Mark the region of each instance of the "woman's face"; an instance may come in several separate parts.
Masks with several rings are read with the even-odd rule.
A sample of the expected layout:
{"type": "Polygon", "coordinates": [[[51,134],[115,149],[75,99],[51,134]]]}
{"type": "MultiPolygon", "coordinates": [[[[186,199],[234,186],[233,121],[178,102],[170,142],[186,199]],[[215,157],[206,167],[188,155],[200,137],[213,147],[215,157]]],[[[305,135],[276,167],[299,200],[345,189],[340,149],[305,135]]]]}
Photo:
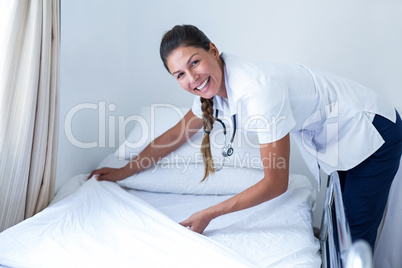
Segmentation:
{"type": "Polygon", "coordinates": [[[208,51],[202,48],[198,48],[190,46],[188,47],[181,46],[174,50],[167,58],[167,65],[170,72],[177,80],[183,89],[193,94],[204,98],[209,99],[216,95],[227,98],[224,80],[223,69],[223,63],[219,56],[219,52],[213,43],[210,43],[210,50],[208,51]]]}

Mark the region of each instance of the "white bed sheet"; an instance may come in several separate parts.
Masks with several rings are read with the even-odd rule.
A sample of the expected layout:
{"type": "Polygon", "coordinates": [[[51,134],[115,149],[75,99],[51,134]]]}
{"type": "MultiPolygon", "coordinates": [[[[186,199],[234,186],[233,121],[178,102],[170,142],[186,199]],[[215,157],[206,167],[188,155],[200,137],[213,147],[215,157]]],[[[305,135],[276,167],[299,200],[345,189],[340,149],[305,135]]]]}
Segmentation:
{"type": "Polygon", "coordinates": [[[16,267],[254,267],[251,263],[205,236],[199,235],[179,225],[142,200],[131,195],[114,183],[108,182],[101,182],[91,179],[82,185],[77,191],[31,218],[19,224],[0,233],[0,263],[5,266],[16,267]]]}
{"type": "MultiPolygon", "coordinates": [[[[212,221],[205,231],[204,235],[224,245],[252,262],[258,267],[320,267],[321,263],[320,255],[318,253],[319,245],[313,235],[311,227],[311,213],[304,204],[299,202],[307,196],[308,192],[301,188],[295,189],[296,185],[292,185],[288,196],[284,196],[253,208],[225,215],[212,221]]],[[[193,213],[212,205],[217,204],[231,196],[203,196],[168,194],[160,194],[131,190],[131,193],[146,201],[177,222],[183,221],[193,213]]]]}
{"type": "MultiPolygon", "coordinates": [[[[306,177],[292,175],[288,190],[284,195],[256,207],[223,216],[213,220],[202,235],[198,235],[177,224],[199,210],[227,199],[230,195],[188,195],[155,193],[135,190],[124,190],[114,183],[91,180],[81,185],[87,175],[81,175],[72,179],[61,188],[51,205],[46,210],[16,226],[0,233],[0,264],[15,267],[246,267],[320,267],[319,242],[313,237],[311,207],[314,201],[312,186],[306,177]]],[[[101,165],[108,166],[108,160],[101,165]]]]}

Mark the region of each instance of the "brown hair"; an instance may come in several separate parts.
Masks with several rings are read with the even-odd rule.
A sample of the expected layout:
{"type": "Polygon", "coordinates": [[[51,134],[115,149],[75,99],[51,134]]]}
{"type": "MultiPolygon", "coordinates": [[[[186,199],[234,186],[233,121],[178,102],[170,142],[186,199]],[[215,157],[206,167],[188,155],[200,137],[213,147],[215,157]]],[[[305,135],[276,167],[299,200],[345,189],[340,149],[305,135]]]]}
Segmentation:
{"type": "MultiPolygon", "coordinates": [[[[164,34],[160,46],[160,56],[166,69],[170,72],[167,66],[167,59],[171,52],[181,46],[191,46],[204,49],[209,52],[210,46],[210,41],[204,33],[196,27],[191,25],[176,25],[169,31],[164,34]]],[[[201,108],[203,112],[204,134],[201,147],[201,152],[203,156],[204,164],[204,176],[201,182],[205,181],[209,174],[213,174],[215,170],[210,147],[210,132],[212,131],[214,122],[213,111],[213,99],[206,99],[201,97],[201,108]]]]}
{"type": "Polygon", "coordinates": [[[193,47],[202,48],[209,52],[210,46],[210,41],[208,37],[200,30],[196,27],[192,25],[175,25],[172,29],[165,33],[161,41],[160,48],[160,56],[163,63],[166,69],[170,72],[167,66],[167,59],[171,52],[181,46],[188,47],[193,47]]]}
{"type": "Polygon", "coordinates": [[[215,170],[210,145],[210,132],[212,131],[214,122],[215,120],[213,116],[213,99],[206,99],[201,97],[201,107],[203,114],[204,134],[201,147],[201,152],[203,156],[204,164],[204,178],[200,181],[202,182],[210,175],[208,174],[213,174],[215,170]]]}

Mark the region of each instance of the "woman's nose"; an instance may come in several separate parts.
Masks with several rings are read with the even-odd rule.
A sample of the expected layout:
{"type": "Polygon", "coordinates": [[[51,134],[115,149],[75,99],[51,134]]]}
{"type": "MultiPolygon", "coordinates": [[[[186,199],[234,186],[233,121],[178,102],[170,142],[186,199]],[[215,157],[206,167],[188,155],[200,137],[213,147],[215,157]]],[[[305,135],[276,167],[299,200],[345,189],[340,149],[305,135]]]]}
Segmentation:
{"type": "Polygon", "coordinates": [[[194,73],[192,73],[190,74],[191,82],[192,84],[197,83],[199,80],[199,75],[194,73]]]}

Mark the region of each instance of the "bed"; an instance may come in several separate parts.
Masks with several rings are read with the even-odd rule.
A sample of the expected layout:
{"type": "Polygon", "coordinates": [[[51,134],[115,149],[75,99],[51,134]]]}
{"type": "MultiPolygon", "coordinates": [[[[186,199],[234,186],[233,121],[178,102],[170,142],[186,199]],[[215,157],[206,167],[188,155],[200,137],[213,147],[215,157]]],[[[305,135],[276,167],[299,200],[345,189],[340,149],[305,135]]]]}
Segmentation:
{"type": "MultiPolygon", "coordinates": [[[[0,267],[320,267],[322,263],[327,267],[348,267],[333,260],[345,255],[333,254],[333,249],[344,254],[352,247],[338,249],[332,242],[338,234],[329,219],[329,207],[333,206],[334,186],[331,178],[329,185],[324,216],[320,239],[313,237],[312,212],[315,202],[314,188],[307,177],[299,174],[290,174],[288,191],[281,196],[252,208],[222,216],[212,221],[202,235],[193,232],[177,224],[195,212],[224,200],[254,184],[263,177],[262,163],[258,162],[259,150],[252,138],[241,134],[235,144],[244,144],[235,148],[235,158],[213,159],[224,164],[224,168],[207,179],[206,183],[200,183],[203,173],[202,159],[194,148],[200,145],[201,133],[197,133],[188,143],[147,170],[116,183],[87,179],[88,174],[80,174],[70,179],[59,189],[50,205],[40,213],[0,233],[0,267]]],[[[187,110],[168,107],[151,107],[141,110],[137,125],[115,153],[107,156],[97,167],[122,167],[151,141],[180,119],[187,110]]],[[[212,155],[217,156],[222,145],[222,135],[211,135],[212,155]]],[[[216,127],[215,132],[219,134],[220,128],[216,127]]]]}
{"type": "Polygon", "coordinates": [[[326,192],[323,215],[321,228],[319,237],[320,237],[322,261],[322,267],[325,268],[329,267],[364,268],[373,268],[373,256],[372,251],[368,243],[363,240],[358,240],[352,243],[350,231],[346,216],[344,210],[339,177],[337,172],[333,172],[329,177],[326,192]]]}
{"type": "Polygon", "coordinates": [[[12,267],[293,267],[297,266],[320,267],[319,242],[313,235],[311,222],[312,188],[304,176],[292,175],[288,193],[272,201],[253,208],[221,217],[212,222],[202,236],[176,224],[198,210],[226,199],[232,195],[201,195],[162,193],[121,188],[118,184],[109,182],[99,182],[93,179],[86,181],[86,173],[72,179],[61,190],[53,203],[41,213],[0,234],[0,264],[12,267]],[[286,209],[289,213],[282,213],[286,209]]]}

